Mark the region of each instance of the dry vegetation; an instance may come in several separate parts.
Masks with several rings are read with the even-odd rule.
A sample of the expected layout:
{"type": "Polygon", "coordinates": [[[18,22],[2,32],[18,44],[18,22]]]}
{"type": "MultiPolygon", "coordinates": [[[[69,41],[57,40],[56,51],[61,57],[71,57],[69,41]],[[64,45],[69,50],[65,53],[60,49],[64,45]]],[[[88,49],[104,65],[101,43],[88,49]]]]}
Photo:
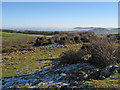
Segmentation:
{"type": "Polygon", "coordinates": [[[116,46],[116,43],[112,41],[109,41],[106,39],[97,38],[97,39],[92,40],[88,46],[89,47],[85,46],[81,47],[84,49],[80,49],[76,51],[75,50],[69,51],[67,51],[61,54],[61,62],[62,64],[66,63],[73,64],[78,62],[85,61],[94,65],[98,67],[101,67],[102,68],[107,66],[113,64],[117,63],[119,60],[119,55],[120,53],[118,51],[118,46],[116,46]],[[88,60],[84,60],[86,59],[83,57],[88,57],[88,60]]]}
{"type": "Polygon", "coordinates": [[[115,42],[111,41],[109,41],[106,39],[101,39],[97,38],[97,39],[91,41],[90,44],[90,52],[92,57],[90,58],[89,62],[94,65],[100,67],[105,67],[112,64],[117,63],[118,58],[119,60],[118,55],[119,55],[118,52],[118,47],[117,47],[115,42]]]}

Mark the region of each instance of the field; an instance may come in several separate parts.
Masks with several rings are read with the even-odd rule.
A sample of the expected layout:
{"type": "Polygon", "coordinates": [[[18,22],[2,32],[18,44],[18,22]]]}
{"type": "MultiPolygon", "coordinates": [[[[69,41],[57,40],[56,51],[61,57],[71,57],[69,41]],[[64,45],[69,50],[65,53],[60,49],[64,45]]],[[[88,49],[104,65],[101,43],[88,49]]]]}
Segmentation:
{"type": "MultiPolygon", "coordinates": [[[[2,76],[3,80],[14,77],[18,77],[25,76],[33,74],[37,72],[42,72],[44,71],[43,68],[45,69],[49,69],[52,67],[54,67],[59,60],[61,56],[59,55],[64,52],[70,50],[78,51],[82,46],[82,44],[74,44],[60,45],[51,47],[49,46],[43,46],[35,47],[31,46],[35,43],[35,41],[38,36],[15,33],[12,33],[2,32],[3,48],[4,52],[5,50],[6,52],[2,54],[2,76]],[[29,49],[23,50],[18,50],[18,48],[26,48],[24,47],[29,47],[29,49]],[[30,43],[31,42],[33,43],[30,43]]],[[[120,78],[120,74],[116,71],[116,74],[113,75],[103,80],[89,80],[84,82],[84,86],[86,87],[103,88],[120,88],[119,83],[120,78]]],[[[18,87],[23,88],[30,86],[28,85],[24,85],[14,84],[18,87]]],[[[44,86],[38,86],[38,88],[44,87],[47,88],[47,87],[43,85],[44,86]]],[[[10,81],[7,82],[2,85],[5,85],[6,83],[10,83],[10,81]]],[[[53,82],[52,84],[54,85],[58,85],[53,82]]],[[[119,62],[117,65],[120,66],[119,62]]],[[[87,44],[89,43],[85,43],[83,44],[87,44]]],[[[59,67],[59,64],[58,65],[59,67]]]]}
{"type": "MultiPolygon", "coordinates": [[[[15,50],[21,49],[27,47],[29,47],[33,45],[34,42],[35,44],[35,39],[36,41],[37,37],[43,37],[39,35],[32,35],[26,34],[14,33],[4,32],[0,32],[0,33],[2,36],[2,51],[4,52],[8,52],[6,53],[11,52],[15,50]]],[[[47,36],[45,37],[49,37],[51,36],[47,36]]]]}
{"type": "Polygon", "coordinates": [[[2,33],[2,39],[15,39],[19,38],[23,36],[32,36],[34,35],[29,35],[16,33],[10,33],[4,32],[0,32],[1,35],[2,33]]]}

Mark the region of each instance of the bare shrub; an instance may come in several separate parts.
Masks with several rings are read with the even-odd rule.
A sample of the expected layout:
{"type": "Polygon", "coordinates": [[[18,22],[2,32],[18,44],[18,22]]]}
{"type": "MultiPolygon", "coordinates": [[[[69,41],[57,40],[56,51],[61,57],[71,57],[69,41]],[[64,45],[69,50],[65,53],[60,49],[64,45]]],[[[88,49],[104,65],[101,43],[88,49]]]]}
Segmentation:
{"type": "Polygon", "coordinates": [[[118,58],[118,49],[116,45],[117,44],[111,41],[106,40],[108,39],[101,39],[97,38],[97,39],[91,41],[90,46],[90,52],[92,56],[89,61],[89,63],[93,64],[94,65],[102,68],[103,67],[116,63],[116,62],[118,58]]]}

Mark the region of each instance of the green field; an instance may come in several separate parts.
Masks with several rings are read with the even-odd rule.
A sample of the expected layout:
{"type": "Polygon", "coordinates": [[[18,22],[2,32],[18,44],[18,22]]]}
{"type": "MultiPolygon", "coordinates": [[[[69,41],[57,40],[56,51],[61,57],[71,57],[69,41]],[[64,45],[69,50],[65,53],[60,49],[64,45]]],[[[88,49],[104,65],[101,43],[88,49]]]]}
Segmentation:
{"type": "Polygon", "coordinates": [[[1,36],[2,34],[2,39],[15,39],[19,38],[23,36],[36,36],[34,35],[23,34],[17,33],[12,33],[4,32],[0,32],[1,36]]]}

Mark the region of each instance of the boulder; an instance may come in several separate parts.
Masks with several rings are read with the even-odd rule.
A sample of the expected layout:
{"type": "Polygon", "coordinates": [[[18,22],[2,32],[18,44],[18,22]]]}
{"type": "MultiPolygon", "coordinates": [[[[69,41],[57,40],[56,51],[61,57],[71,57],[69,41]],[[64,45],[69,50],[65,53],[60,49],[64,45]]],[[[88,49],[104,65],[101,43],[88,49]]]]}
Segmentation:
{"type": "Polygon", "coordinates": [[[119,74],[120,72],[120,67],[119,67],[116,69],[119,74]]]}
{"type": "Polygon", "coordinates": [[[100,69],[93,69],[89,74],[88,80],[89,79],[98,79],[100,74],[100,69]]]}
{"type": "Polygon", "coordinates": [[[115,73],[115,70],[119,67],[116,65],[110,65],[106,67],[102,69],[101,68],[100,77],[102,79],[109,77],[110,75],[115,73]]]}

